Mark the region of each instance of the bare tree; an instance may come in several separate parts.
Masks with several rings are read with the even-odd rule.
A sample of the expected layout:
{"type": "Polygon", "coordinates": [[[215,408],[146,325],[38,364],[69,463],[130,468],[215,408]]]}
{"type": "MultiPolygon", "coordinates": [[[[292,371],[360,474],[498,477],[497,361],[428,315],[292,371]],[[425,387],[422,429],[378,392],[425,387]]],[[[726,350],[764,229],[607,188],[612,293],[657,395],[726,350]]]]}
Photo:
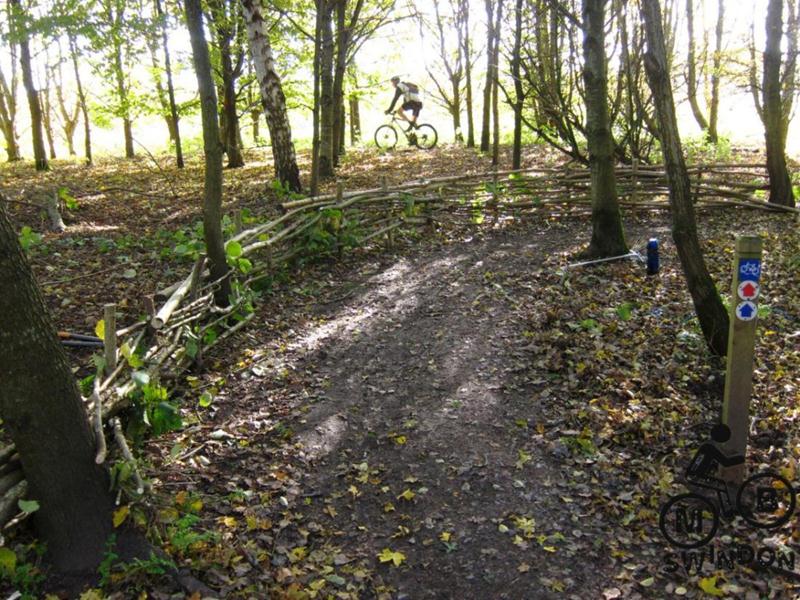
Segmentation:
{"type": "Polygon", "coordinates": [[[20,54],[19,59],[31,117],[31,127],[36,171],[44,171],[49,169],[46,151],[44,146],[42,109],[37,91],[34,82],[28,32],[25,28],[24,24],[26,20],[20,0],[9,0],[10,13],[9,18],[12,36],[16,38],[19,46],[20,54]]]}
{"type": "Polygon", "coordinates": [[[194,65],[197,78],[202,113],[205,166],[203,217],[203,226],[206,250],[209,260],[212,280],[221,282],[215,293],[215,300],[218,305],[228,306],[231,289],[221,222],[222,192],[222,147],[220,141],[218,120],[216,91],[212,75],[209,54],[203,26],[203,15],[201,7],[201,0],[184,0],[187,26],[190,34],[194,65]]]}
{"type": "Polygon", "coordinates": [[[697,234],[695,215],[690,190],[690,182],[681,145],[669,72],[661,9],[658,0],[642,0],[641,9],[644,21],[648,48],[644,58],[649,84],[652,90],[659,126],[659,132],[665,167],[670,191],[669,196],[672,218],[672,234],[699,322],[709,349],[716,355],[724,356],[727,351],[729,320],[727,312],[705,263],[697,234]]]}
{"type": "Polygon", "coordinates": [[[591,178],[592,218],[592,238],[586,254],[592,257],[607,257],[624,255],[628,251],[624,235],[617,195],[612,136],[608,111],[607,59],[605,48],[605,7],[608,0],[583,0],[583,29],[584,79],[586,90],[586,135],[588,146],[591,178]]]}
{"type": "Polygon", "coordinates": [[[767,163],[770,185],[770,203],[793,207],[795,203],[794,194],[785,158],[786,127],[784,127],[784,106],[781,95],[781,40],[783,36],[783,8],[784,0],[769,0],[766,21],[766,43],[763,62],[763,98],[762,103],[765,132],[767,163]]]}
{"type": "Polygon", "coordinates": [[[286,101],[279,76],[276,70],[267,25],[263,17],[261,4],[256,0],[242,0],[244,15],[252,58],[259,84],[264,112],[269,129],[277,179],[291,190],[298,192],[302,189],[286,106],[286,101]]]}

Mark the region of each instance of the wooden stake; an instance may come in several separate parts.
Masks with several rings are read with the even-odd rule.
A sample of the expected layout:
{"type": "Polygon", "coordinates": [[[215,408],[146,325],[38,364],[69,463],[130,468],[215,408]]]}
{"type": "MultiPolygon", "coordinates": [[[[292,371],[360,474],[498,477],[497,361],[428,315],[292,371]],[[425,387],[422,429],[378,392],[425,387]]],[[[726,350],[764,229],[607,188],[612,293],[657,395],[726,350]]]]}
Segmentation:
{"type": "Polygon", "coordinates": [[[243,217],[241,209],[237,209],[234,213],[234,229],[236,236],[244,230],[243,217]]]}
{"type": "Polygon", "coordinates": [[[116,326],[116,306],[113,302],[104,306],[104,353],[106,365],[106,372],[110,373],[116,369],[117,363],[117,349],[116,326]]]}
{"type": "MultiPolygon", "coordinates": [[[[729,333],[726,376],[721,421],[731,429],[731,437],[725,448],[726,454],[746,456],[748,435],[750,422],[749,407],[753,384],[753,363],[756,326],[757,306],[755,301],[759,294],[759,285],[761,269],[762,239],[757,236],[742,236],[737,238],[733,268],[729,333]]],[[[739,484],[742,482],[745,470],[744,464],[723,470],[723,479],[739,484]]]]}

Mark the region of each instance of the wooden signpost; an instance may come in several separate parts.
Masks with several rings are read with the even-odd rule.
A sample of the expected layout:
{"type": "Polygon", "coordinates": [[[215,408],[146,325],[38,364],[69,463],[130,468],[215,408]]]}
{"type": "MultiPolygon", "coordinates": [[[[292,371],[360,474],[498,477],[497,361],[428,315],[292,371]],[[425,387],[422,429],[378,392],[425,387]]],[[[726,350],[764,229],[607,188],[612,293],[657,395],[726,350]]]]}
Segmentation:
{"type": "MultiPolygon", "coordinates": [[[[731,437],[725,446],[725,454],[746,456],[748,433],[750,424],[749,407],[753,384],[753,365],[757,310],[756,301],[760,293],[762,241],[759,236],[742,236],[737,238],[733,267],[732,290],[726,376],[721,421],[731,429],[731,437]]],[[[723,477],[730,482],[741,483],[745,472],[745,465],[723,469],[723,477]]]]}

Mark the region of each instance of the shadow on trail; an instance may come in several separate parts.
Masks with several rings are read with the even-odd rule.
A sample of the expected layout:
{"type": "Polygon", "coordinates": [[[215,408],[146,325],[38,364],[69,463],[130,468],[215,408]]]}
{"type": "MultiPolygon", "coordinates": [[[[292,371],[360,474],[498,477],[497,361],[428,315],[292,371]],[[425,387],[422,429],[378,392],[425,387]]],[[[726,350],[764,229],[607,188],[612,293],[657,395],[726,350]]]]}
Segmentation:
{"type": "MultiPolygon", "coordinates": [[[[303,354],[295,368],[315,375],[304,391],[315,399],[303,416],[291,424],[307,460],[302,486],[313,501],[291,507],[322,527],[321,534],[308,539],[310,550],[333,544],[350,559],[373,563],[384,547],[403,552],[408,557],[401,568],[378,567],[375,577],[404,597],[514,598],[550,596],[544,577],[570,589],[590,589],[594,573],[575,568],[563,538],[580,525],[578,515],[559,498],[558,489],[564,482],[559,463],[545,451],[544,440],[534,432],[538,413],[524,345],[522,308],[534,299],[531,283],[541,276],[542,258],[565,247],[573,240],[512,231],[495,233],[485,239],[399,260],[361,283],[359,294],[316,313],[323,322],[300,335],[287,353],[303,354]]],[[[288,564],[279,547],[272,565],[288,564]]]]}

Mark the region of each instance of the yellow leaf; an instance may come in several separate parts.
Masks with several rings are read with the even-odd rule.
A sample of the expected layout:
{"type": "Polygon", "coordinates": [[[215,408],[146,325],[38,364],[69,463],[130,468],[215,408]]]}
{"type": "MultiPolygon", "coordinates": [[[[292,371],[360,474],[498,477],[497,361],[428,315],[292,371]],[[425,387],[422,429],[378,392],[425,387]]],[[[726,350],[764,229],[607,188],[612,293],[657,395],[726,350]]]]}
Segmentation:
{"type": "Polygon", "coordinates": [[[355,497],[359,496],[361,492],[358,489],[355,485],[350,485],[349,489],[348,487],[348,492],[354,497],[355,497]]]}
{"type": "Polygon", "coordinates": [[[398,496],[398,499],[404,499],[408,501],[410,501],[414,498],[416,494],[412,491],[409,489],[407,489],[398,496]]]}
{"type": "Polygon", "coordinates": [[[235,517],[229,516],[225,516],[227,517],[223,517],[219,518],[219,522],[230,528],[236,528],[237,524],[235,517]]]}
{"type": "Polygon", "coordinates": [[[446,531],[445,531],[440,534],[439,539],[444,542],[449,542],[451,538],[451,533],[446,531]]]}
{"type": "Polygon", "coordinates": [[[104,337],[105,329],[105,325],[104,320],[100,319],[97,323],[95,327],[95,332],[96,336],[102,340],[104,337]]]}
{"type": "Polygon", "coordinates": [[[518,572],[522,573],[526,573],[530,570],[530,566],[526,563],[521,563],[517,568],[518,572]]]}
{"type": "Polygon", "coordinates": [[[394,441],[399,445],[403,445],[406,443],[407,439],[408,438],[404,435],[399,435],[394,438],[394,441]]]}
{"type": "Polygon", "coordinates": [[[291,550],[289,557],[290,561],[295,562],[303,559],[307,554],[307,549],[305,546],[301,546],[295,548],[291,550]]]}
{"type": "Polygon", "coordinates": [[[130,512],[130,505],[125,505],[114,511],[112,520],[114,528],[118,527],[125,521],[128,516],[130,512]]]}
{"type": "Polygon", "coordinates": [[[395,511],[395,506],[390,502],[386,502],[384,505],[383,509],[385,513],[387,513],[395,511]]]}
{"type": "Polygon", "coordinates": [[[401,565],[406,559],[405,555],[401,552],[397,551],[393,551],[388,548],[384,548],[378,556],[381,563],[392,562],[396,567],[401,565]]]}
{"type": "Polygon", "coordinates": [[[716,583],[718,578],[717,576],[712,576],[705,578],[701,578],[698,583],[700,588],[706,593],[713,596],[721,597],[725,594],[721,589],[717,587],[716,583]]]}
{"type": "Polygon", "coordinates": [[[555,547],[551,546],[543,546],[543,549],[548,552],[554,553],[557,551],[555,547]]]}
{"type": "Polygon", "coordinates": [[[328,514],[331,518],[335,518],[338,513],[337,513],[336,509],[332,506],[328,506],[322,511],[328,514]]]}
{"type": "Polygon", "coordinates": [[[318,579],[310,584],[310,586],[309,586],[312,590],[317,591],[321,589],[326,585],[326,581],[323,579],[318,579]]]}

